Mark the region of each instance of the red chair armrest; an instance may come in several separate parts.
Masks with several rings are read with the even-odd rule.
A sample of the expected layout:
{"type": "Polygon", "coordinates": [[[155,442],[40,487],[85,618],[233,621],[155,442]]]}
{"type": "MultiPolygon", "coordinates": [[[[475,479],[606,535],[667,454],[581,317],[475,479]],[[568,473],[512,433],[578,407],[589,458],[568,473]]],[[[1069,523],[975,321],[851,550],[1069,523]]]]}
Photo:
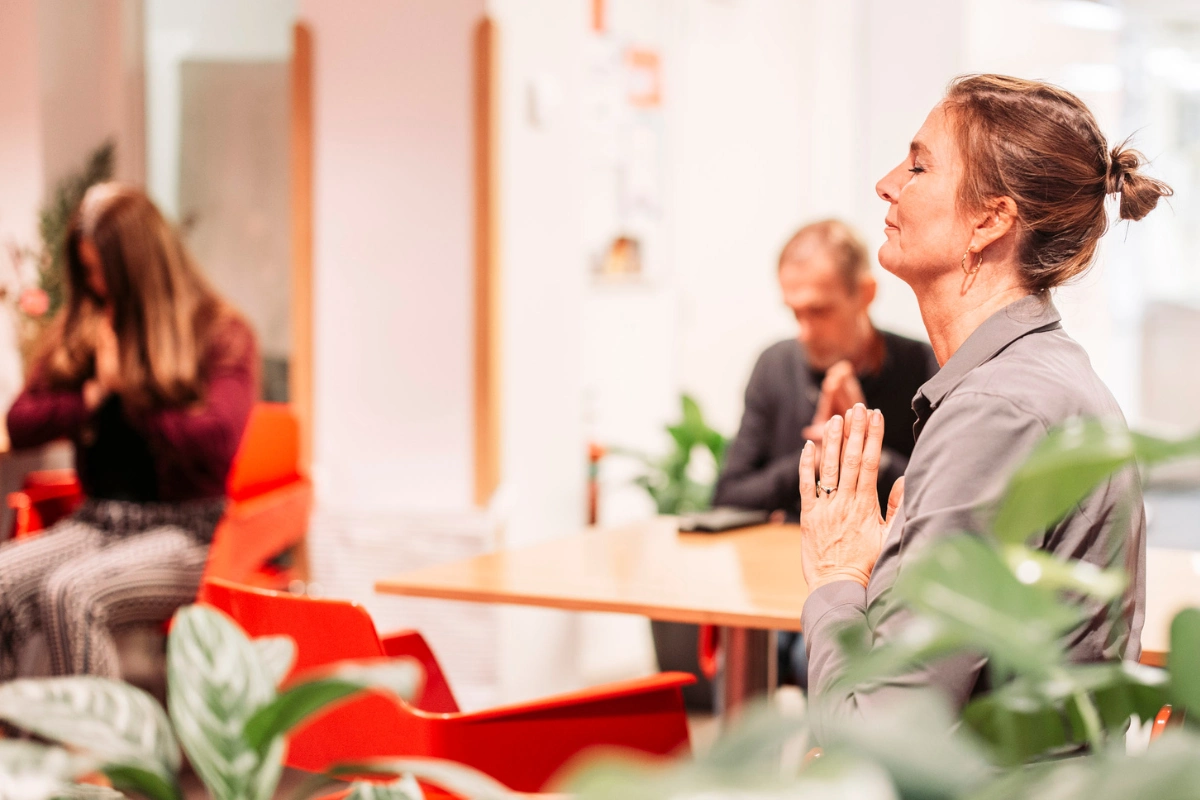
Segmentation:
{"type": "Polygon", "coordinates": [[[391,657],[408,657],[417,660],[423,669],[425,677],[422,692],[411,705],[423,711],[439,713],[455,713],[459,711],[459,707],[438,662],[422,635],[418,631],[406,630],[380,637],[380,641],[385,653],[391,657]]]}
{"type": "Polygon", "coordinates": [[[585,705],[601,706],[633,700],[637,702],[649,702],[645,698],[650,695],[663,694],[669,696],[680,693],[683,686],[695,683],[695,676],[678,672],[666,672],[646,677],[610,683],[604,685],[525,702],[517,703],[462,715],[462,718],[477,721],[516,719],[526,716],[538,716],[561,710],[573,710],[585,705]]]}
{"type": "Polygon", "coordinates": [[[268,560],[302,541],[307,534],[313,499],[312,483],[306,479],[299,480],[249,499],[231,502],[214,535],[204,577],[218,577],[237,582],[244,582],[268,560]]]}

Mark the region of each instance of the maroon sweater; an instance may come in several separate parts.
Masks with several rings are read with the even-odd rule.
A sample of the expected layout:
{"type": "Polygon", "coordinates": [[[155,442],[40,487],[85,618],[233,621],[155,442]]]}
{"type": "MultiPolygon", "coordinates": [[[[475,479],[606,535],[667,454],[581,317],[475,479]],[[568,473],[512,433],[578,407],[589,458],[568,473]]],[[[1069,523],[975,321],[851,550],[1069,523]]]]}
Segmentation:
{"type": "Polygon", "coordinates": [[[113,395],[89,414],[80,390],[50,389],[39,367],[34,368],[31,379],[8,413],[8,429],[13,448],[33,447],[59,438],[70,438],[76,445],[76,466],[86,497],[141,502],[177,502],[224,497],[228,475],[258,391],[258,354],[254,334],[245,321],[235,317],[219,324],[201,360],[202,403],[184,408],[168,408],[134,415],[126,412],[119,397],[113,395]]]}

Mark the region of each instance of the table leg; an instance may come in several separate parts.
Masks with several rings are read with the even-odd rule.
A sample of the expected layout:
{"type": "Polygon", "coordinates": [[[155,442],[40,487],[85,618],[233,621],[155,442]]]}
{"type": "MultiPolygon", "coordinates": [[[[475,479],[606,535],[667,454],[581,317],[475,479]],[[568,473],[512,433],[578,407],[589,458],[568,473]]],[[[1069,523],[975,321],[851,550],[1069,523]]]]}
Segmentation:
{"type": "Polygon", "coordinates": [[[718,678],[718,694],[717,711],[723,717],[731,720],[744,710],[746,704],[760,698],[769,698],[777,684],[777,632],[768,630],[724,627],[721,631],[721,644],[723,659],[722,671],[718,678]]]}

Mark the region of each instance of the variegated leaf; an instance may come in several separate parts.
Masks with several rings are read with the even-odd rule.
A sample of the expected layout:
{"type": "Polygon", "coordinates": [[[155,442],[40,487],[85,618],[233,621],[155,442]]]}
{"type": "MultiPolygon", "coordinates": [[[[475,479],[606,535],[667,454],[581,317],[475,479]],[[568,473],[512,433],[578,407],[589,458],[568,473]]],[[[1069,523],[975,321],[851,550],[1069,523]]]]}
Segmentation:
{"type": "Polygon", "coordinates": [[[259,709],[273,700],[276,695],[274,678],[248,637],[223,613],[201,606],[188,606],[177,612],[168,643],[168,708],[178,736],[192,764],[216,800],[267,800],[272,796],[281,772],[282,742],[260,757],[243,739],[244,723],[259,709]]]}
{"type": "Polygon", "coordinates": [[[13,680],[0,686],[0,718],[31,733],[92,753],[109,762],[153,763],[164,776],[177,774],[181,761],[179,747],[167,718],[158,702],[149,694],[128,684],[90,676],[73,676],[53,678],[13,680]]]}
{"type": "Polygon", "coordinates": [[[424,800],[425,796],[416,779],[411,774],[407,774],[397,781],[389,783],[354,782],[352,789],[346,800],[424,800]]]}
{"type": "Polygon", "coordinates": [[[289,636],[264,636],[253,639],[253,644],[258,654],[260,659],[271,675],[276,686],[278,686],[291,669],[296,657],[296,645],[289,636]]]}
{"type": "Polygon", "coordinates": [[[510,790],[495,779],[475,768],[443,759],[420,757],[403,758],[381,758],[358,763],[339,764],[326,772],[330,777],[384,775],[414,777],[471,800],[510,800],[521,795],[510,790]]]}
{"type": "Polygon", "coordinates": [[[127,800],[125,795],[110,787],[91,784],[72,784],[55,796],[54,800],[127,800]]]}
{"type": "Polygon", "coordinates": [[[407,700],[414,696],[424,677],[419,663],[409,657],[384,661],[364,662],[343,662],[325,677],[291,686],[253,716],[246,724],[243,735],[250,746],[262,752],[278,738],[285,735],[311,717],[320,715],[349,696],[368,689],[382,689],[407,700]]]}
{"type": "Polygon", "coordinates": [[[42,800],[62,796],[69,792],[72,778],[95,768],[95,762],[89,758],[72,754],[60,747],[44,745],[24,740],[0,740],[0,798],[7,800],[42,800]]]}

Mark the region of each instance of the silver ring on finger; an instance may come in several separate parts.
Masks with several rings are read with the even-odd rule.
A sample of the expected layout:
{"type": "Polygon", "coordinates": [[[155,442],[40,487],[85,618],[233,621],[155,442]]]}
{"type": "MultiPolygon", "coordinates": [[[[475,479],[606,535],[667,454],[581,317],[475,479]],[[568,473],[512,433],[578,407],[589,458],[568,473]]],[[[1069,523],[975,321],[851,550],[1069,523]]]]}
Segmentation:
{"type": "Polygon", "coordinates": [[[816,488],[824,493],[827,498],[834,493],[837,489],[837,487],[827,487],[823,486],[819,478],[816,481],[816,488]]]}

